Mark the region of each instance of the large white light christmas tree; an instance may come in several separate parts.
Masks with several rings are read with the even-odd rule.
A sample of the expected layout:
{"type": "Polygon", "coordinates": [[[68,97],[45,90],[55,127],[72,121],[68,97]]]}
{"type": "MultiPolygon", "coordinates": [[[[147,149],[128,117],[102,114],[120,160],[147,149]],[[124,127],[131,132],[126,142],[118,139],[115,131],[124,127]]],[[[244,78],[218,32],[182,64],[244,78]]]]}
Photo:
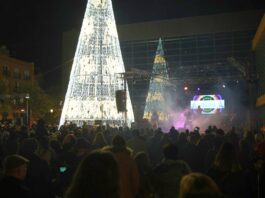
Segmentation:
{"type": "Polygon", "coordinates": [[[70,78],[61,115],[60,126],[68,122],[72,122],[80,126],[85,122],[92,125],[96,120],[100,120],[102,124],[119,125],[126,123],[129,125],[134,121],[134,117],[130,97],[128,91],[126,105],[127,113],[118,113],[116,105],[115,91],[124,89],[124,79],[121,77],[125,70],[120,48],[114,15],[111,0],[88,0],[87,6],[84,17],[76,51],[70,75],[70,78]]]}

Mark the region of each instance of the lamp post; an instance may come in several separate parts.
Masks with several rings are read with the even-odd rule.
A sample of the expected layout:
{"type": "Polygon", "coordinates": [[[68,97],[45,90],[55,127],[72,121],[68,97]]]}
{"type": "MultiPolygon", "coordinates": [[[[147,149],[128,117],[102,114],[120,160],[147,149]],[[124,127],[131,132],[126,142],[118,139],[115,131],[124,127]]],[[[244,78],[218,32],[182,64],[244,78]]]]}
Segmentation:
{"type": "Polygon", "coordinates": [[[28,127],[30,124],[30,119],[29,104],[30,94],[28,93],[27,92],[25,96],[26,102],[26,123],[28,127]]]}

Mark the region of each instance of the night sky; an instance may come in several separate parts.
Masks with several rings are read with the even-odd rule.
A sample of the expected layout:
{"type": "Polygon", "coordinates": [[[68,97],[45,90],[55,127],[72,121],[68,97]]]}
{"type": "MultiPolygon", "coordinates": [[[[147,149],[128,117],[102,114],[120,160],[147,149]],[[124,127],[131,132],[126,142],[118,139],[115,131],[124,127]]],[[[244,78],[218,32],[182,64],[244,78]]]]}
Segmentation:
{"type": "MultiPolygon", "coordinates": [[[[61,64],[61,35],[63,31],[75,28],[80,28],[87,0],[5,0],[1,0],[0,7],[0,45],[6,45],[9,49],[12,56],[26,61],[35,63],[36,72],[45,72],[50,75],[49,71],[61,64]]],[[[213,14],[225,12],[230,12],[243,10],[260,9],[265,8],[265,0],[112,0],[117,24],[123,24],[146,21],[192,16],[213,14]]]]}

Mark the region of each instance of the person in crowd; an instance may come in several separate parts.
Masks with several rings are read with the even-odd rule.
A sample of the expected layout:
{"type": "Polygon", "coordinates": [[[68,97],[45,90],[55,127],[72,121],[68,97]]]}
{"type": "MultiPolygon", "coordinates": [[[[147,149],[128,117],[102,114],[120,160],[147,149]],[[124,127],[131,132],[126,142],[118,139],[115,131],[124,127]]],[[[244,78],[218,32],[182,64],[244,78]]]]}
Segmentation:
{"type": "MultiPolygon", "coordinates": [[[[75,151],[77,151],[76,147],[77,145],[78,140],[74,134],[70,133],[68,134],[66,133],[63,140],[62,150],[60,153],[57,163],[56,172],[57,170],[57,177],[54,183],[55,191],[56,195],[60,196],[64,195],[63,194],[70,184],[77,167],[79,163],[82,158],[84,153],[83,154],[82,152],[82,156],[77,156],[75,151]]],[[[81,155],[79,148],[77,153],[81,155]]],[[[79,142],[78,145],[79,147],[79,142]]]]}
{"type": "Polygon", "coordinates": [[[176,197],[179,192],[179,188],[181,177],[191,172],[191,170],[187,163],[181,160],[178,160],[178,150],[175,144],[169,144],[164,147],[163,151],[164,155],[164,159],[158,166],[154,168],[153,177],[152,181],[154,186],[156,196],[165,198],[169,198],[176,197]]]}
{"type": "Polygon", "coordinates": [[[122,198],[134,198],[138,192],[139,188],[139,175],[136,163],[132,157],[132,152],[126,145],[124,138],[119,135],[117,135],[113,138],[112,145],[113,146],[108,146],[104,148],[103,149],[103,150],[110,151],[114,154],[115,158],[117,161],[119,170],[120,180],[120,194],[122,198]]]}
{"type": "Polygon", "coordinates": [[[77,170],[76,171],[71,184],[65,194],[65,198],[107,198],[117,198],[121,197],[119,194],[119,176],[118,165],[115,159],[111,153],[107,152],[99,151],[95,151],[87,155],[81,162],[77,170]]]}
{"type": "Polygon", "coordinates": [[[168,133],[163,133],[162,138],[161,136],[160,144],[162,148],[167,145],[172,143],[171,139],[168,133]]]}
{"type": "Polygon", "coordinates": [[[179,198],[220,198],[223,196],[222,195],[217,185],[211,178],[204,174],[200,173],[191,173],[182,177],[180,184],[180,187],[179,198]]]}
{"type": "Polygon", "coordinates": [[[179,133],[175,128],[175,127],[172,126],[170,129],[168,134],[172,144],[177,144],[178,143],[179,133]]]}
{"type": "Polygon", "coordinates": [[[226,141],[232,143],[236,151],[240,150],[239,149],[239,142],[240,138],[238,134],[236,132],[236,128],[234,127],[232,127],[231,130],[228,131],[225,135],[225,137],[226,141]]]}
{"type": "Polygon", "coordinates": [[[3,155],[6,156],[14,154],[17,154],[19,145],[19,139],[14,127],[13,127],[8,130],[8,135],[3,143],[3,155]]]}
{"type": "Polygon", "coordinates": [[[231,197],[238,198],[246,197],[246,183],[243,170],[242,169],[238,160],[236,150],[232,143],[228,142],[225,142],[220,148],[213,163],[213,166],[209,169],[208,174],[217,184],[220,188],[222,192],[225,196],[231,197]]]}
{"type": "Polygon", "coordinates": [[[50,144],[48,136],[41,136],[41,138],[40,136],[38,140],[39,146],[37,151],[37,155],[42,159],[45,160],[48,164],[49,165],[55,161],[55,152],[50,146],[50,144]]]}
{"type": "Polygon", "coordinates": [[[203,171],[203,154],[199,148],[198,144],[200,140],[200,134],[194,132],[190,132],[192,133],[189,133],[188,140],[189,140],[184,149],[182,153],[181,159],[185,161],[191,167],[192,171],[199,172],[203,171]]]}
{"type": "MultiPolygon", "coordinates": [[[[205,155],[212,147],[215,137],[212,131],[208,130],[206,130],[204,135],[202,135],[198,144],[198,149],[201,154],[201,155],[203,162],[204,163],[206,159],[206,155],[205,155]]],[[[203,170],[205,170],[204,164],[203,166],[203,170]]]]}
{"type": "Polygon", "coordinates": [[[134,129],[132,132],[133,137],[127,141],[127,146],[131,148],[133,150],[133,154],[134,156],[139,152],[143,152],[147,153],[148,151],[146,143],[143,137],[141,137],[138,129],[134,129]]]}
{"type": "Polygon", "coordinates": [[[50,143],[51,149],[53,149],[53,152],[54,150],[56,157],[55,157],[58,161],[62,154],[62,148],[61,141],[60,143],[57,139],[55,140],[51,140],[50,143]]]}
{"type": "Polygon", "coordinates": [[[178,148],[179,158],[180,159],[182,159],[184,157],[185,153],[185,149],[188,143],[187,137],[188,137],[187,133],[182,132],[181,134],[180,132],[178,139],[177,144],[176,144],[178,148]]]}
{"type": "Polygon", "coordinates": [[[256,142],[254,151],[255,149],[254,159],[252,160],[251,167],[249,167],[246,171],[246,178],[248,186],[247,188],[248,196],[251,197],[265,197],[265,143],[264,139],[263,134],[259,133],[255,135],[255,142],[256,142]]]}
{"type": "Polygon", "coordinates": [[[140,183],[139,192],[138,192],[136,197],[139,198],[152,198],[154,194],[153,193],[154,191],[151,180],[153,174],[152,169],[147,153],[143,152],[138,152],[135,156],[135,161],[137,165],[140,177],[140,183]]]}
{"type": "Polygon", "coordinates": [[[250,145],[246,139],[243,139],[239,141],[239,146],[238,157],[240,164],[243,169],[246,169],[251,167],[255,152],[254,149],[254,145],[250,145]]]}
{"type": "Polygon", "coordinates": [[[20,141],[26,138],[28,138],[29,133],[28,132],[28,127],[26,126],[21,126],[19,132],[18,130],[18,134],[20,141]]]}
{"type": "Polygon", "coordinates": [[[62,145],[61,160],[60,164],[67,164],[68,167],[70,167],[74,166],[76,162],[75,163],[75,158],[74,147],[76,143],[76,137],[72,134],[67,134],[64,138],[62,145]]]}
{"type": "MultiPolygon", "coordinates": [[[[51,140],[51,148],[49,147],[48,130],[41,119],[37,125],[28,130],[34,131],[29,137],[37,138],[27,138],[27,129],[20,126],[16,127],[11,124],[0,125],[0,162],[3,162],[6,156],[13,155],[18,153],[29,160],[27,164],[27,173],[24,180],[19,180],[19,187],[22,182],[27,187],[30,198],[34,197],[47,198],[57,196],[62,197],[70,185],[76,170],[82,160],[92,151],[104,147],[102,151],[110,151],[114,157],[118,166],[119,197],[129,198],[134,197],[138,198],[161,197],[178,197],[180,179],[192,170],[196,172],[206,172],[218,185],[225,197],[260,197],[264,196],[265,173],[264,169],[265,153],[265,147],[264,134],[258,132],[255,137],[253,132],[248,132],[243,135],[242,130],[233,127],[228,133],[228,127],[225,131],[214,126],[210,125],[204,134],[197,129],[179,134],[173,126],[168,133],[164,133],[160,128],[155,129],[149,128],[139,129],[135,127],[133,131],[129,128],[107,126],[106,130],[101,127],[96,128],[92,126],[86,125],[79,127],[72,123],[65,125],[53,136],[49,133],[51,140]],[[54,156],[48,151],[52,148],[54,156]],[[162,149],[170,145],[171,149],[162,149]]],[[[190,197],[202,196],[200,192],[204,193],[207,188],[199,187],[196,182],[189,188],[196,194],[189,194],[190,197]]],[[[194,176],[190,181],[207,181],[200,176],[194,176]]],[[[0,174],[4,168],[0,166],[0,174]]],[[[205,197],[212,196],[206,193],[205,197]]],[[[202,182],[202,186],[207,183],[202,182]]]]}
{"type": "Polygon", "coordinates": [[[90,149],[90,145],[88,141],[86,139],[82,138],[78,138],[74,147],[74,149],[77,163],[78,161],[79,163],[88,152],[89,154],[90,149]]]}
{"type": "Polygon", "coordinates": [[[247,189],[246,187],[247,196],[245,197],[264,197],[265,195],[265,168],[265,162],[263,158],[257,155],[254,159],[251,166],[246,169],[245,175],[247,183],[247,189]]]}
{"type": "Polygon", "coordinates": [[[36,153],[38,146],[38,141],[34,138],[28,138],[26,139],[25,139],[21,147],[20,154],[24,157],[28,159],[29,159],[30,163],[29,162],[28,168],[27,175],[24,181],[24,184],[30,189],[31,189],[30,193],[30,197],[35,198],[35,197],[42,198],[52,198],[55,196],[54,195],[52,187],[52,182],[50,170],[47,162],[46,161],[41,159],[36,153]]]}
{"type": "Polygon", "coordinates": [[[188,109],[187,109],[184,114],[185,118],[184,128],[187,129],[192,129],[193,127],[193,122],[192,124],[193,120],[193,114],[192,110],[188,109]]]}
{"type": "Polygon", "coordinates": [[[45,123],[43,119],[39,119],[36,126],[35,133],[37,138],[43,137],[44,136],[48,136],[48,131],[45,125],[45,123]]]}
{"type": "Polygon", "coordinates": [[[153,111],[151,116],[151,120],[150,121],[153,128],[153,129],[157,129],[158,127],[159,119],[159,115],[157,111],[153,111]]]}
{"type": "Polygon", "coordinates": [[[26,188],[22,183],[22,182],[25,178],[27,173],[27,167],[29,163],[29,160],[19,155],[15,154],[14,155],[10,155],[5,158],[3,163],[4,173],[4,177],[1,179],[0,184],[0,189],[1,197],[3,196],[13,198],[29,198],[29,189],[26,188]]]}
{"type": "Polygon", "coordinates": [[[107,142],[105,138],[103,133],[102,132],[98,132],[95,136],[95,137],[92,143],[92,149],[100,149],[104,147],[105,146],[107,146],[107,142]]]}
{"type": "Polygon", "coordinates": [[[216,136],[213,140],[213,142],[211,148],[206,152],[204,153],[206,154],[204,160],[204,171],[207,172],[211,166],[215,159],[215,157],[219,150],[223,142],[222,137],[218,136],[216,136]]]}
{"type": "Polygon", "coordinates": [[[154,135],[149,139],[148,144],[148,151],[151,162],[153,166],[154,166],[161,162],[161,161],[163,157],[162,147],[161,144],[161,140],[163,136],[163,133],[159,127],[156,131],[155,129],[154,135]]]}

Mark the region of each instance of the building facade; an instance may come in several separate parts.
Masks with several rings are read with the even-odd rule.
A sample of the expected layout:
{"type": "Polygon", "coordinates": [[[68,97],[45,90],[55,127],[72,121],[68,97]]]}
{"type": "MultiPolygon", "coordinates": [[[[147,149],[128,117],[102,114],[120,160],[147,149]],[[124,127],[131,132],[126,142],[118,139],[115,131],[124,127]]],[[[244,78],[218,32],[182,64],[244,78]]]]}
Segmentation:
{"type": "Polygon", "coordinates": [[[23,88],[26,87],[32,86],[34,79],[34,64],[13,58],[5,54],[0,54],[0,82],[1,86],[0,95],[1,96],[0,107],[1,113],[0,118],[6,116],[9,118],[17,118],[21,117],[25,114],[26,110],[26,93],[23,93],[23,88]]]}
{"type": "Polygon", "coordinates": [[[257,123],[259,128],[263,126],[265,126],[265,15],[264,15],[259,25],[252,43],[252,49],[254,50],[255,54],[255,62],[257,74],[257,92],[258,90],[257,97],[256,105],[257,109],[257,123]]]}

